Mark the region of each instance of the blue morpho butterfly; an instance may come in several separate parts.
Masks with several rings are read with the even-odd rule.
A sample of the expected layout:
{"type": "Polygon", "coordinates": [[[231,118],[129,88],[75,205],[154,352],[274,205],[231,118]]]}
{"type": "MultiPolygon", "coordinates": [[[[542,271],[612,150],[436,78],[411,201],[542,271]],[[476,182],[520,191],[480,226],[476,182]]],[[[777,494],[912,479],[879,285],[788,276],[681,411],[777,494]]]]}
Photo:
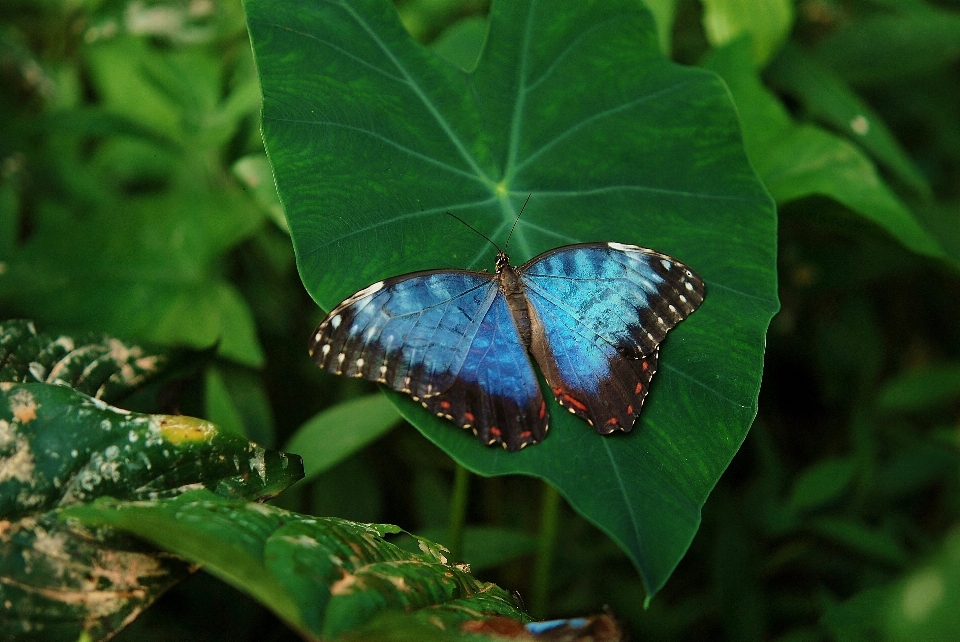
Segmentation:
{"type": "Polygon", "coordinates": [[[322,368],[340,375],[366,378],[408,394],[433,413],[475,433],[482,443],[515,451],[545,438],[549,415],[528,353],[532,354],[559,404],[594,427],[598,433],[629,432],[638,416],[657,365],[658,347],[668,331],[699,307],[705,293],[703,281],[687,266],[667,255],[641,247],[608,241],[564,246],[546,252],[515,268],[504,251],[498,248],[495,273],[452,269],[419,271],[386,279],[364,288],[335,307],[317,328],[310,344],[310,356],[322,368]]]}

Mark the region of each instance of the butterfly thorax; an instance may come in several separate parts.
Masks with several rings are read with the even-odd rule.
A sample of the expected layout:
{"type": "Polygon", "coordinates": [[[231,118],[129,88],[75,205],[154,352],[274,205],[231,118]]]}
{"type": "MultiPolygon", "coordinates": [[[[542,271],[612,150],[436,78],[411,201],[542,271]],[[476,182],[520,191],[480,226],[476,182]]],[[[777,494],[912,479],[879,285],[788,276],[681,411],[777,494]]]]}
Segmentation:
{"type": "Polygon", "coordinates": [[[509,258],[504,252],[500,251],[497,256],[496,263],[496,271],[498,279],[499,287],[505,298],[519,333],[522,344],[526,347],[530,346],[531,334],[530,317],[528,303],[524,291],[524,287],[518,269],[509,264],[509,258]]]}

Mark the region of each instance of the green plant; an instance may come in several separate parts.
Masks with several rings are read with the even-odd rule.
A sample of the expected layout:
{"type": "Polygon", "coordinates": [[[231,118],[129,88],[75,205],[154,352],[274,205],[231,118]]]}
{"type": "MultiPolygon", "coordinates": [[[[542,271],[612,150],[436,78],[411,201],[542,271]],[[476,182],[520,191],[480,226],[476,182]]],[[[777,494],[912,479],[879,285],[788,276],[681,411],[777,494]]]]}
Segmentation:
{"type": "MultiPolygon", "coordinates": [[[[392,523],[453,549],[446,563],[467,561],[475,577],[454,572],[466,594],[490,582],[519,591],[536,617],[594,614],[606,603],[636,636],[651,639],[956,639],[958,443],[960,140],[960,13],[952,2],[648,0],[587,3],[432,1],[287,3],[249,0],[246,18],[238,2],[17,2],[0,7],[0,319],[33,318],[42,332],[5,322],[3,378],[4,412],[19,389],[52,396],[40,410],[98,407],[81,392],[150,417],[182,411],[241,451],[252,441],[304,455],[307,479],[275,500],[287,510],[247,503],[261,492],[245,483],[133,505],[130,485],[114,485],[99,502],[1,516],[24,538],[0,562],[17,561],[36,533],[21,522],[33,519],[46,532],[85,532],[71,557],[79,569],[109,549],[163,563],[141,602],[122,603],[114,627],[195,568],[148,543],[182,554],[245,593],[198,574],[170,591],[117,637],[213,639],[342,634],[347,639],[458,639],[464,620],[448,613],[444,632],[430,622],[430,606],[407,617],[388,610],[362,623],[301,606],[338,581],[320,572],[312,584],[283,569],[296,547],[272,559],[291,533],[358,544],[369,534],[374,554],[409,560],[429,580],[443,573],[442,550],[375,524],[392,523]],[[306,341],[325,309],[372,281],[422,267],[492,267],[492,248],[442,212],[451,210],[499,242],[528,193],[535,193],[509,249],[517,260],[579,239],[636,242],[675,254],[707,279],[707,300],[664,344],[661,371],[637,428],[627,439],[602,439],[552,406],[557,423],[545,442],[518,455],[489,451],[397,394],[387,403],[367,384],[318,373],[306,355],[306,341]],[[619,103],[608,124],[568,129],[579,120],[619,103]],[[257,71],[263,93],[263,130],[280,199],[260,139],[257,71]],[[44,378],[66,353],[61,337],[78,347],[58,377],[44,378]],[[210,513],[228,517],[219,532],[193,528],[210,520],[210,513]],[[160,367],[131,371],[137,350],[160,367]],[[629,197],[600,189],[612,184],[636,187],[629,197]],[[666,91],[633,105],[652,86],[666,91]]],[[[495,610],[522,622],[527,616],[507,594],[493,587],[495,610]]],[[[387,586],[356,598],[394,606],[387,586]]],[[[21,496],[2,484],[23,483],[3,472],[0,499],[21,496]]]]}

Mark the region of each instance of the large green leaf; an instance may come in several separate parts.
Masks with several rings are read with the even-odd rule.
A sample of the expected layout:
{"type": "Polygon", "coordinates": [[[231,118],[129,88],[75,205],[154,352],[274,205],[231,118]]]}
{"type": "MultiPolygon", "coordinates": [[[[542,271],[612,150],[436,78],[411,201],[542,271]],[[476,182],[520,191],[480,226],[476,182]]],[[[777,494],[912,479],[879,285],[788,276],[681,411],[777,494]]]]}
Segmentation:
{"type": "Polygon", "coordinates": [[[263,448],[244,439],[223,434],[211,423],[190,417],[137,414],[118,409],[62,385],[0,382],[0,535],[0,639],[75,640],[82,632],[92,640],[106,638],[134,617],[168,588],[186,577],[192,569],[187,563],[108,530],[90,530],[57,519],[61,507],[86,503],[105,495],[130,500],[172,497],[197,488],[206,488],[228,498],[268,499],[303,476],[299,458],[263,448]]]}
{"type": "Polygon", "coordinates": [[[560,244],[598,240],[638,243],[666,252],[692,265],[708,284],[706,302],[665,341],[648,405],[632,435],[603,438],[553,404],[551,433],[543,443],[516,454],[490,450],[399,394],[394,396],[406,417],[468,469],[484,475],[519,473],[541,477],[556,486],[574,508],[612,536],[634,560],[651,595],[663,585],[695,534],[705,498],[739,447],[755,414],[767,324],[777,308],[774,207],[745,158],[734,110],[724,85],[711,73],[672,64],[660,54],[653,22],[640,1],[570,2],[527,0],[494,3],[484,51],[474,71],[466,73],[413,41],[385,0],[287,2],[247,0],[248,19],[264,95],[263,131],[306,288],[327,310],[355,290],[385,277],[422,268],[492,268],[493,248],[444,213],[453,212],[502,244],[525,198],[532,195],[510,245],[517,263],[560,244]]]}
{"type": "Polygon", "coordinates": [[[206,570],[257,598],[306,637],[330,639],[367,623],[385,611],[404,610],[438,630],[457,629],[461,622],[500,614],[520,621],[529,619],[506,590],[470,576],[468,569],[448,563],[440,547],[420,539],[421,553],[409,553],[382,539],[385,534],[400,532],[397,527],[361,524],[335,518],[301,515],[273,507],[227,500],[202,490],[168,501],[128,502],[104,501],[66,511],[67,516],[82,518],[88,525],[108,525],[135,534],[203,566],[206,570]]]}

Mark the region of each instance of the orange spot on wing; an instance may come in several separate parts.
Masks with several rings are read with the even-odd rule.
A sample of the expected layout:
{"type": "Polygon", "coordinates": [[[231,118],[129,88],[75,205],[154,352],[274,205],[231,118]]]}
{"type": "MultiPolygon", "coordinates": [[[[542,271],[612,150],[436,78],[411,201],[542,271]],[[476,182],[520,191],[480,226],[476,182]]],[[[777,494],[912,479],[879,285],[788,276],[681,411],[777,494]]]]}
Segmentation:
{"type": "Polygon", "coordinates": [[[568,403],[575,408],[582,411],[586,411],[587,408],[585,404],[580,401],[567,393],[563,393],[562,398],[568,403]]]}
{"type": "Polygon", "coordinates": [[[444,410],[448,410],[451,407],[451,403],[449,401],[444,400],[439,402],[439,407],[444,410]]]}
{"type": "Polygon", "coordinates": [[[607,426],[608,425],[615,425],[619,423],[617,418],[611,418],[606,421],[607,426]]]}
{"type": "Polygon", "coordinates": [[[633,414],[633,409],[632,405],[628,405],[627,410],[627,414],[633,414]]]}
{"type": "Polygon", "coordinates": [[[468,422],[472,423],[475,421],[475,417],[472,413],[468,412],[464,412],[464,417],[468,422]]]}
{"type": "Polygon", "coordinates": [[[490,429],[490,434],[495,437],[499,437],[502,435],[502,431],[498,428],[494,426],[493,425],[490,429]]]}
{"type": "Polygon", "coordinates": [[[643,384],[640,382],[638,382],[635,389],[635,394],[640,394],[643,389],[643,384]]]}
{"type": "Polygon", "coordinates": [[[541,401],[541,406],[539,410],[539,418],[542,419],[544,418],[546,411],[546,406],[544,401],[541,401]]]}
{"type": "Polygon", "coordinates": [[[522,439],[528,439],[532,437],[532,432],[530,431],[524,431],[520,433],[519,437],[522,439]]]}
{"type": "Polygon", "coordinates": [[[647,371],[649,369],[649,365],[648,361],[644,360],[641,367],[643,371],[647,371]]]}

